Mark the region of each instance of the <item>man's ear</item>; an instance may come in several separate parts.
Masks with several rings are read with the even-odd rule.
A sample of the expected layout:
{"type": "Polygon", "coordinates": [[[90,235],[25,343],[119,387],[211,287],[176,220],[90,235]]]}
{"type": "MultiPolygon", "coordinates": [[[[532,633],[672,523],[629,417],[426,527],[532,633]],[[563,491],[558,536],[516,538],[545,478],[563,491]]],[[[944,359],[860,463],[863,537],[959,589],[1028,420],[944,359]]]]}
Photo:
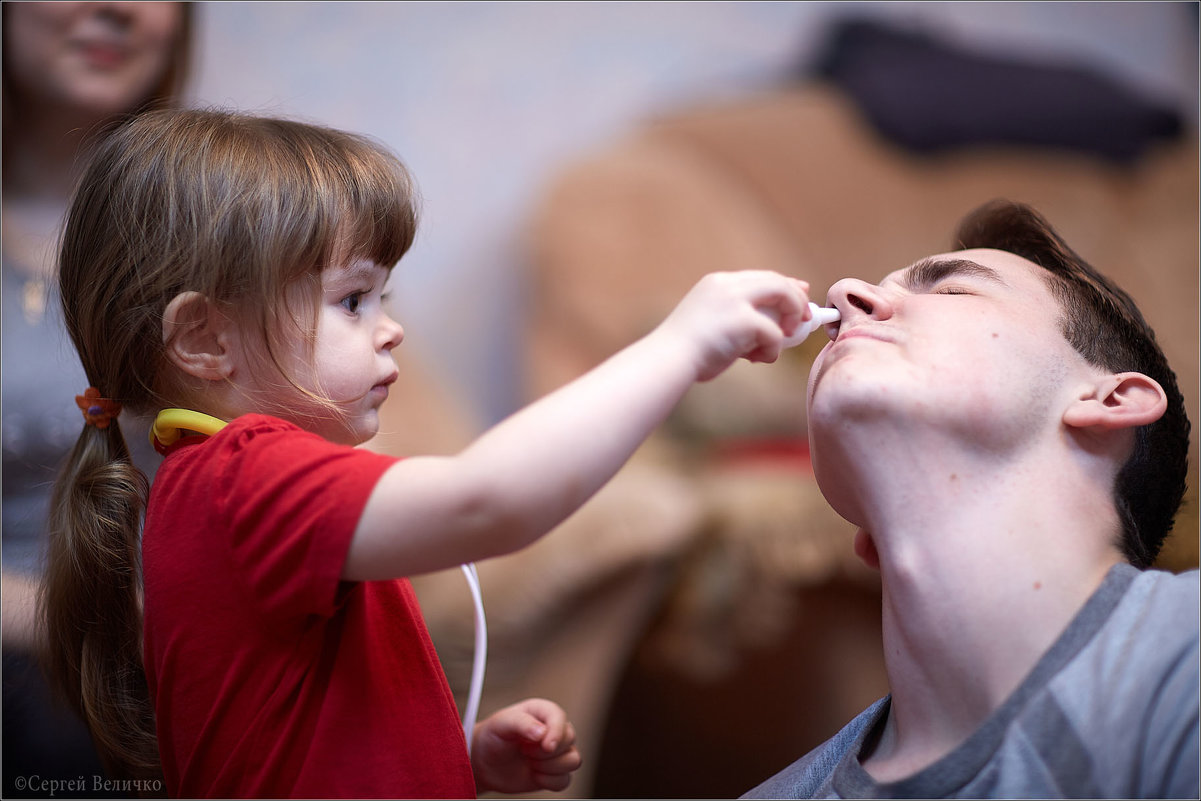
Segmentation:
{"type": "Polygon", "coordinates": [[[203,293],[187,291],[178,295],[168,303],[163,315],[162,334],[167,357],[180,371],[197,378],[215,381],[231,377],[235,365],[231,346],[234,342],[236,333],[232,321],[226,316],[203,293]]]}
{"type": "Polygon", "coordinates": [[[1167,406],[1166,394],[1158,382],[1142,373],[1128,372],[1103,376],[1066,409],[1063,420],[1066,424],[1078,428],[1098,428],[1107,430],[1139,427],[1154,422],[1162,416],[1167,406]]]}

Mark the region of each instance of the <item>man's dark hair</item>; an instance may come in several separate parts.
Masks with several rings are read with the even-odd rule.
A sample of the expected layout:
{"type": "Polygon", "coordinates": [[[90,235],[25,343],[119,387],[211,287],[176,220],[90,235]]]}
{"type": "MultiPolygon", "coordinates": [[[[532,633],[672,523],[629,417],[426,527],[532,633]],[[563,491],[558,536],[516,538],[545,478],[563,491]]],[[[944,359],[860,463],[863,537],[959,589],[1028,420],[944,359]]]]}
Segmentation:
{"type": "Polygon", "coordinates": [[[1112,372],[1137,371],[1157,381],[1167,395],[1167,409],[1159,420],[1136,429],[1133,451],[1117,475],[1114,490],[1115,505],[1122,523],[1121,547],[1126,558],[1139,569],[1152,565],[1171,529],[1186,488],[1190,424],[1174,372],[1170,368],[1152,330],[1129,295],[1074,252],[1039,213],[1025,204],[996,199],[969,213],[960,224],[955,235],[957,249],[989,248],[1013,253],[1047,270],[1047,281],[1062,310],[1061,329],[1066,339],[1089,363],[1112,372]]]}

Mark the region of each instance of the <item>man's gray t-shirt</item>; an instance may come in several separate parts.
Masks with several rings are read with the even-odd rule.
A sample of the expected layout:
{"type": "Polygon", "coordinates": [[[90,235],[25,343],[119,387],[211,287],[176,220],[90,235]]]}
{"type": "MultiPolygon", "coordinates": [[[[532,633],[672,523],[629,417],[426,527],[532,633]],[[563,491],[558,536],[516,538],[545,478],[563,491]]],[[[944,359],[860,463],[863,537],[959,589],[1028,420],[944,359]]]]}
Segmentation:
{"type": "Polygon", "coordinates": [[[1113,567],[1099,588],[1013,694],[964,743],[939,761],[900,782],[876,783],[858,762],[863,744],[888,715],[889,697],[877,701],[828,741],[742,797],[747,798],[1028,797],[1197,798],[1201,792],[1199,773],[1199,647],[1199,573],[1195,570],[1177,576],[1163,571],[1140,571],[1125,563],[1113,567]]]}

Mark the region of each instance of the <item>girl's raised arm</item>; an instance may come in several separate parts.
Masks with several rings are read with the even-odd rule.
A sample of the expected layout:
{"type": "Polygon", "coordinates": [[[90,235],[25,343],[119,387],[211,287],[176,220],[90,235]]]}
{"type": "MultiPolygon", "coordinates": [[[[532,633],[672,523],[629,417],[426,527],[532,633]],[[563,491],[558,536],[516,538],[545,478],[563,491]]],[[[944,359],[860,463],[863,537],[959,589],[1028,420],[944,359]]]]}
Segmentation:
{"type": "Polygon", "coordinates": [[[567,518],[613,477],[645,439],[662,423],[693,383],[714,378],[738,358],[771,363],[778,358],[784,338],[809,316],[807,283],[764,270],[713,274],[701,280],[658,328],[587,373],[504,420],[455,456],[408,458],[391,467],[376,485],[362,514],[343,568],[344,579],[367,580],[416,575],[511,552],[530,544],[567,518]]]}

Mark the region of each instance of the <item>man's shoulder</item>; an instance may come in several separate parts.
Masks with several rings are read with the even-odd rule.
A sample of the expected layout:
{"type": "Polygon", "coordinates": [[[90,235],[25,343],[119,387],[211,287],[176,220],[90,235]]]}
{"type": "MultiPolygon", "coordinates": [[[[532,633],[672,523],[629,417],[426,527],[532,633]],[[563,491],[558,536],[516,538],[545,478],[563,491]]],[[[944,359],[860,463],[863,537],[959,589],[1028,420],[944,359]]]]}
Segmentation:
{"type": "Polygon", "coordinates": [[[868,733],[879,720],[890,700],[887,696],[878,700],[854,718],[835,735],[756,787],[741,796],[745,799],[765,799],[833,797],[832,781],[836,770],[848,755],[856,759],[861,744],[868,733]]]}
{"type": "Polygon", "coordinates": [[[1179,591],[1186,591],[1189,587],[1195,594],[1201,585],[1201,569],[1195,568],[1175,572],[1163,569],[1150,568],[1141,570],[1134,568],[1138,575],[1136,581],[1156,586],[1171,587],[1179,591]]]}
{"type": "MultiPolygon", "coordinates": [[[[1152,569],[1140,570],[1128,564],[1120,564],[1114,568],[1107,582],[1115,591],[1111,604],[1094,608],[1092,604],[1081,613],[1082,617],[1091,617],[1091,623],[1083,628],[1088,636],[1080,644],[1080,649],[1055,683],[1058,692],[1073,696],[1087,686],[1112,701],[1132,699],[1140,695],[1127,686],[1133,679],[1161,675],[1166,671],[1187,670],[1197,671],[1198,643],[1201,638],[1201,576],[1197,570],[1178,573],[1152,569]]],[[[1158,683],[1140,681],[1141,692],[1153,688],[1158,683]]]]}
{"type": "Polygon", "coordinates": [[[1143,626],[1150,628],[1147,634],[1173,632],[1178,636],[1189,632],[1196,641],[1201,620],[1201,572],[1196,569],[1177,573],[1162,570],[1150,569],[1140,571],[1132,583],[1124,603],[1119,608],[1118,612],[1126,617],[1138,617],[1143,626]]]}
{"type": "MultiPolygon", "coordinates": [[[[1199,721],[1199,683],[1201,679],[1201,603],[1199,597],[1201,578],[1196,570],[1179,573],[1156,570],[1135,571],[1133,578],[1111,616],[1077,658],[1051,684],[1050,691],[1082,748],[1092,755],[1094,782],[1108,791],[1120,791],[1124,797],[1173,797],[1181,792],[1188,796],[1196,791],[1196,749],[1199,721]]],[[[1056,738],[1061,744],[1067,735],[1056,738]]]]}

